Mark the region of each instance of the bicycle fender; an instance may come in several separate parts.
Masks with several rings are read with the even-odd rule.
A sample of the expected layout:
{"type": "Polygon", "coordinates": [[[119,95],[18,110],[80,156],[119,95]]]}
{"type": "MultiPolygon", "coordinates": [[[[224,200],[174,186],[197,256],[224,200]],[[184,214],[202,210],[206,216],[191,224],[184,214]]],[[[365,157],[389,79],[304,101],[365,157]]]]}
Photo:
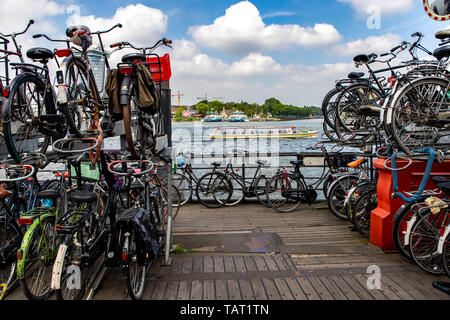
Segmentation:
{"type": "Polygon", "coordinates": [[[417,216],[413,216],[412,219],[407,222],[407,230],[405,232],[405,240],[404,245],[407,246],[409,245],[410,237],[410,235],[412,228],[417,220],[417,216]]]}
{"type": "Polygon", "coordinates": [[[36,229],[39,228],[40,222],[41,221],[49,217],[54,217],[54,214],[45,214],[41,216],[40,217],[40,218],[35,220],[30,226],[26,232],[23,238],[20,249],[22,253],[21,257],[22,258],[17,260],[17,275],[18,279],[22,279],[24,278],[25,268],[25,261],[28,251],[30,244],[31,239],[36,229]]]}
{"type": "Polygon", "coordinates": [[[61,287],[61,282],[60,284],[62,271],[63,264],[67,249],[67,245],[63,244],[61,244],[58,250],[58,253],[53,266],[52,272],[51,289],[54,290],[59,290],[61,287]]]}
{"type": "Polygon", "coordinates": [[[448,225],[445,229],[443,236],[440,237],[437,249],[438,254],[443,254],[443,249],[445,242],[445,241],[450,233],[450,225],[448,225]]]}
{"type": "Polygon", "coordinates": [[[407,209],[407,207],[411,205],[410,203],[406,203],[402,205],[397,211],[393,218],[394,223],[399,217],[400,216],[402,215],[403,211],[407,209]]]}
{"type": "MultiPolygon", "coordinates": [[[[7,99],[4,99],[4,101],[2,101],[1,119],[3,123],[10,122],[11,120],[10,114],[11,115],[10,105],[11,104],[7,103],[7,99]]],[[[9,87],[11,92],[11,89],[14,88],[15,84],[20,80],[31,73],[29,73],[25,72],[18,75],[18,76],[13,79],[9,87]]]]}
{"type": "Polygon", "coordinates": [[[131,87],[132,81],[132,77],[128,76],[125,76],[122,82],[120,89],[119,98],[119,102],[121,105],[125,105],[129,104],[130,100],[131,87]]]}

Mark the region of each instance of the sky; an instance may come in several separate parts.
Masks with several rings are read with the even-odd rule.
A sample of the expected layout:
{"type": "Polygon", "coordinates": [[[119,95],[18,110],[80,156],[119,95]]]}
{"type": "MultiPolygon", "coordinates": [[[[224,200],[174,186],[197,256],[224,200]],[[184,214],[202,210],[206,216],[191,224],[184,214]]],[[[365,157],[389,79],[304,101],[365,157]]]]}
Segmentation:
{"type": "MultiPolygon", "coordinates": [[[[54,1],[50,0],[0,0],[0,32],[7,33],[22,30],[30,19],[37,21],[25,36],[18,38],[24,49],[39,46],[55,49],[57,45],[42,39],[32,39],[31,34],[45,33],[52,37],[63,39],[68,25],[85,24],[93,31],[107,29],[117,23],[123,23],[123,28],[114,30],[102,38],[107,45],[119,41],[127,41],[138,46],[151,45],[163,37],[173,40],[173,49],[159,50],[159,54],[170,53],[172,76],[170,84],[173,94],[181,92],[181,105],[197,104],[200,98],[207,96],[209,101],[220,97],[227,101],[257,103],[262,104],[267,98],[274,97],[284,103],[298,106],[309,105],[320,106],[323,97],[334,85],[334,81],[345,77],[347,73],[356,70],[351,58],[360,53],[384,53],[404,40],[412,42],[411,34],[418,31],[426,35],[422,43],[431,51],[438,47],[439,41],[434,38],[435,32],[450,27],[450,22],[435,22],[425,14],[421,0],[257,0],[250,1],[174,0],[142,0],[138,1],[100,0],[95,1],[79,0],[54,1]]],[[[110,65],[116,65],[126,50],[122,50],[112,53],[110,65]]],[[[408,56],[401,56],[397,61],[405,60],[408,56]]],[[[179,103],[175,96],[171,104],[179,103]]]]}

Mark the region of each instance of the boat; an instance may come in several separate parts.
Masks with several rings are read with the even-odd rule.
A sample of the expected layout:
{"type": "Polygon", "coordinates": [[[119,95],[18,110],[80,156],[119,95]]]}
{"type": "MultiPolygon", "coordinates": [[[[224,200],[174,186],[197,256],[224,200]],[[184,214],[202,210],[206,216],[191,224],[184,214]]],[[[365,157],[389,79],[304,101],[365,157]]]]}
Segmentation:
{"type": "Polygon", "coordinates": [[[289,127],[267,128],[245,127],[240,127],[218,128],[214,129],[210,136],[211,139],[241,139],[264,138],[312,138],[317,137],[318,131],[313,130],[309,129],[304,129],[293,126],[289,127]]]}
{"type": "Polygon", "coordinates": [[[207,115],[202,121],[203,122],[221,122],[225,121],[223,119],[220,115],[214,114],[209,114],[211,115],[207,115]]]}
{"type": "Polygon", "coordinates": [[[237,111],[233,112],[227,120],[229,122],[249,122],[249,121],[248,117],[242,112],[237,111]]]}

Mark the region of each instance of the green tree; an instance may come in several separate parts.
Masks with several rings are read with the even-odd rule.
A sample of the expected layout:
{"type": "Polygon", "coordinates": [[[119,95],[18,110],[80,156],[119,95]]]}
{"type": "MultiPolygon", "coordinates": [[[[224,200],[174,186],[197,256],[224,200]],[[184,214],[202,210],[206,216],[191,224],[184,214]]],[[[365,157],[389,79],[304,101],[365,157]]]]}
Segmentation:
{"type": "Polygon", "coordinates": [[[197,112],[198,113],[202,115],[203,116],[205,116],[209,111],[209,106],[205,103],[201,102],[199,103],[198,103],[196,108],[197,112]]]}
{"type": "Polygon", "coordinates": [[[174,120],[177,121],[181,121],[183,119],[182,115],[183,111],[187,110],[188,109],[184,106],[182,106],[177,109],[176,110],[174,114],[174,120]]]}

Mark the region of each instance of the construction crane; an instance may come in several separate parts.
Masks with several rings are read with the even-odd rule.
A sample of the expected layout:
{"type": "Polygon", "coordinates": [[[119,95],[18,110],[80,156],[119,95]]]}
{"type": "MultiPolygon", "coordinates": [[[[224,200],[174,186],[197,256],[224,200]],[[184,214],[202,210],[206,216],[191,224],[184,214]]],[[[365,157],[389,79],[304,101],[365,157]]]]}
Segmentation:
{"type": "Polygon", "coordinates": [[[178,93],[179,94],[173,94],[172,97],[178,97],[178,107],[181,107],[181,97],[185,95],[183,94],[181,94],[179,90],[178,93]]]}

